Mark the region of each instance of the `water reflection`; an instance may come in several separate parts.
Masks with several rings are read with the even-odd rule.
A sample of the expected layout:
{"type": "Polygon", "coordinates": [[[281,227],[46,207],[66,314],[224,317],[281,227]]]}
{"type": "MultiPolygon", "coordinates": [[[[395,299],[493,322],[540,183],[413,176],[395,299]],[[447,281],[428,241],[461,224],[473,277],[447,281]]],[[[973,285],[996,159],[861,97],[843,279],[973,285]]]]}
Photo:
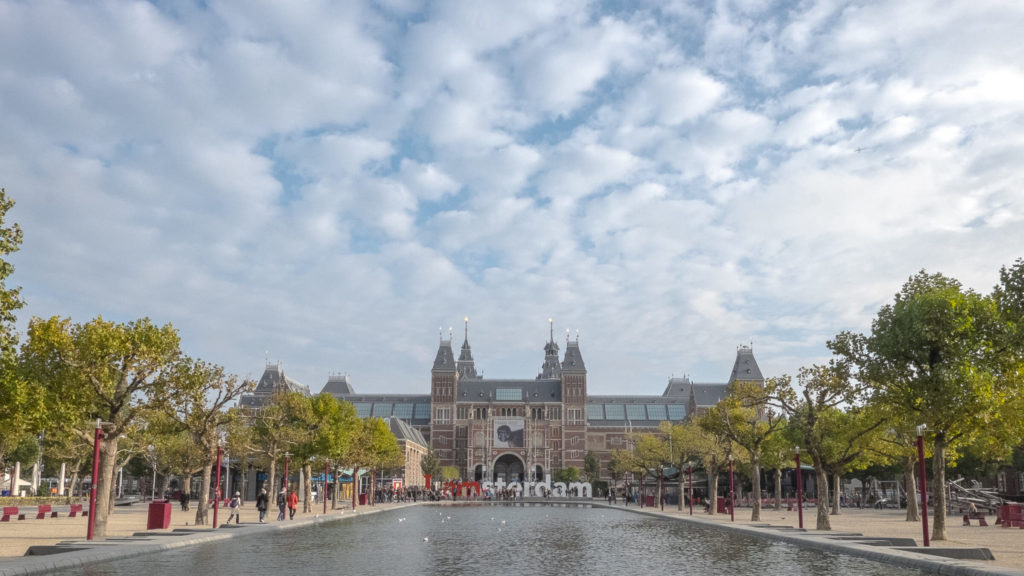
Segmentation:
{"type": "Polygon", "coordinates": [[[92,576],[132,576],[149,573],[173,576],[204,576],[221,573],[390,574],[412,574],[475,575],[496,573],[618,575],[630,573],[746,574],[762,576],[770,573],[836,575],[912,575],[920,572],[858,558],[801,548],[765,538],[744,537],[722,530],[615,510],[582,508],[486,506],[420,506],[285,531],[268,531],[223,541],[75,569],[61,574],[86,574],[92,576]]]}

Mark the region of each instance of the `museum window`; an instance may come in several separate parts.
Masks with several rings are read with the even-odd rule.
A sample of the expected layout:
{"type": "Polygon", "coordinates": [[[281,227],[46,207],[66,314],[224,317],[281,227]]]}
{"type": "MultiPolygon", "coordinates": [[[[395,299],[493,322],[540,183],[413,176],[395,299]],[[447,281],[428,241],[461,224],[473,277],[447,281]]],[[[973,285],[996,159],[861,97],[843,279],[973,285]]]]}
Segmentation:
{"type": "Polygon", "coordinates": [[[484,407],[478,407],[474,409],[474,419],[481,420],[486,420],[488,416],[488,408],[484,407]]]}
{"type": "Polygon", "coordinates": [[[457,420],[466,420],[470,418],[470,406],[457,406],[457,420]]]}
{"type": "Polygon", "coordinates": [[[553,406],[548,408],[547,415],[549,420],[561,420],[561,406],[553,406]]]}
{"type": "Polygon", "coordinates": [[[568,424],[572,425],[574,424],[578,425],[583,423],[582,410],[578,409],[568,409],[567,412],[568,420],[568,424]]]}
{"type": "Polygon", "coordinates": [[[446,424],[450,423],[451,418],[450,413],[451,412],[450,408],[436,408],[435,413],[435,422],[438,424],[446,424]]]}

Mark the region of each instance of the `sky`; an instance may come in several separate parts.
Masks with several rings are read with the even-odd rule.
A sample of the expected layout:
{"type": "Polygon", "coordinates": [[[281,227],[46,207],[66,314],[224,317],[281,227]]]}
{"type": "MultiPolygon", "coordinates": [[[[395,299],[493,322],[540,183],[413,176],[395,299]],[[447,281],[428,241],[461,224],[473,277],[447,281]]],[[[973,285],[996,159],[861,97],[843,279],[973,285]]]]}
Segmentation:
{"type": "Polygon", "coordinates": [[[333,372],[347,374],[358,393],[428,393],[432,363],[441,337],[462,345],[466,317],[477,369],[488,378],[535,378],[551,329],[564,353],[566,336],[579,340],[591,394],[661,394],[671,376],[726,383],[739,345],[751,346],[765,376],[785,375],[830,358],[825,342],[843,329],[867,333],[878,310],[920,269],[943,273],[982,293],[996,285],[999,270],[1024,254],[1024,3],[980,0],[817,1],[439,2],[396,0],[337,2],[0,0],[0,184],[18,204],[7,216],[25,231],[9,285],[22,286],[21,331],[32,316],[172,323],[180,332],[184,352],[244,377],[259,378],[268,360],[317,393],[333,372]]]}

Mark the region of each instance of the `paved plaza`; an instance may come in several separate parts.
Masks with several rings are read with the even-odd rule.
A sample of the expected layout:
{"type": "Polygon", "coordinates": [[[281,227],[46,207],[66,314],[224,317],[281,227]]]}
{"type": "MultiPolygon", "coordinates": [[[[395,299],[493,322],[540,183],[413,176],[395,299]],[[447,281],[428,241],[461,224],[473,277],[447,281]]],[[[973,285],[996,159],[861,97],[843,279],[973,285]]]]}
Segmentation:
{"type": "MultiPolygon", "coordinates": [[[[995,527],[993,517],[988,517],[989,527],[962,526],[960,516],[950,516],[948,520],[948,540],[932,543],[933,547],[988,548],[995,557],[994,561],[934,560],[934,567],[944,566],[944,574],[1024,574],[1024,529],[995,527]]],[[[26,573],[38,558],[24,558],[29,546],[53,545],[61,542],[86,540],[87,518],[67,518],[66,507],[62,507],[58,518],[30,519],[0,523],[0,576],[26,573]]],[[[831,517],[833,533],[857,533],[868,537],[913,539],[919,547],[922,543],[921,524],[904,522],[904,512],[898,510],[844,509],[841,515],[831,517]]],[[[276,522],[276,512],[272,512],[264,526],[256,523],[258,516],[251,502],[242,507],[241,517],[245,530],[199,528],[197,532],[174,539],[175,546],[230,537],[241,537],[265,531],[295,527],[316,522],[353,516],[352,510],[328,511],[327,518],[323,517],[322,504],[309,513],[297,513],[294,521],[276,522]]],[[[108,557],[127,556],[151,552],[170,545],[158,538],[133,543],[122,539],[146,531],[147,505],[140,503],[133,506],[117,507],[109,520],[105,551],[108,557]]],[[[702,523],[730,524],[763,533],[770,537],[797,533],[752,526],[756,524],[796,528],[797,511],[763,510],[761,522],[751,523],[749,509],[737,509],[736,522],[730,522],[728,515],[708,516],[695,508],[693,518],[702,523]]],[[[194,511],[182,512],[175,504],[169,529],[158,531],[169,533],[176,529],[194,529],[194,511]]],[[[359,507],[356,516],[406,506],[400,503],[359,507]]],[[[815,509],[805,510],[804,521],[807,535],[828,535],[813,530],[815,509]]],[[[674,507],[665,507],[664,516],[690,519],[688,510],[680,512],[674,507]]],[[[219,516],[221,523],[228,518],[228,510],[222,509],[219,516]]],[[[657,508],[644,508],[643,512],[662,514],[657,508]]],[[[571,505],[583,503],[579,500],[570,500],[571,505]]],[[[630,511],[639,511],[639,507],[629,506],[630,511]]],[[[594,499],[593,504],[602,505],[603,501],[594,499]]],[[[41,558],[57,559],[58,555],[41,558]]]]}

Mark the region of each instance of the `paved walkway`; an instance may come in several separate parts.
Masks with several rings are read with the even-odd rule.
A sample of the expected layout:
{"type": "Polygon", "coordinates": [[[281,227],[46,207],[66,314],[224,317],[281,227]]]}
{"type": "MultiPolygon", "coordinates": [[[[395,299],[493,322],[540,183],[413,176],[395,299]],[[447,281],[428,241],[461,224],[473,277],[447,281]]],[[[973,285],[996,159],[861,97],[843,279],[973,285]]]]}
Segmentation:
{"type": "MultiPolygon", "coordinates": [[[[945,574],[972,575],[1005,575],[1024,576],[1024,530],[994,526],[994,518],[989,517],[989,527],[961,526],[960,516],[947,518],[948,541],[932,542],[933,547],[988,548],[996,558],[990,561],[942,559],[839,539],[839,533],[857,533],[866,537],[911,539],[920,547],[922,543],[921,524],[904,522],[904,512],[896,510],[844,509],[841,515],[831,517],[833,532],[797,531],[797,512],[763,510],[760,523],[750,522],[750,509],[738,509],[735,522],[731,522],[728,515],[709,516],[696,509],[694,515],[667,506],[664,512],[656,508],[644,508],[643,512],[753,533],[814,547],[831,549],[922,568],[945,574]]],[[[57,508],[60,518],[33,519],[0,523],[0,576],[45,573],[55,567],[74,566],[99,560],[120,558],[209,541],[272,530],[288,529],[318,522],[342,520],[354,516],[351,510],[329,511],[325,517],[322,504],[309,513],[297,513],[294,521],[277,522],[273,511],[267,524],[256,524],[258,516],[251,502],[241,508],[242,529],[197,527],[193,524],[195,512],[183,512],[173,504],[170,529],[150,531],[161,535],[130,538],[138,532],[146,532],[147,504],[140,503],[129,507],[116,507],[109,521],[107,539],[94,542],[91,549],[46,556],[23,556],[30,546],[56,545],[61,542],[86,543],[87,518],[68,518],[66,507],[57,508]]],[[[397,504],[358,507],[357,516],[406,506],[397,504]]],[[[805,528],[813,528],[816,510],[805,510],[805,528]]],[[[218,521],[226,521],[229,511],[221,508],[218,521]]],[[[630,511],[640,511],[639,507],[629,506],[630,511]]]]}
{"type": "MultiPolygon", "coordinates": [[[[664,513],[657,508],[643,508],[645,512],[699,522],[731,527],[824,548],[851,548],[863,552],[861,556],[869,556],[880,551],[879,547],[837,540],[840,534],[859,534],[866,537],[912,539],[918,548],[924,546],[921,522],[906,522],[904,510],[843,509],[840,515],[830,516],[832,532],[814,531],[817,509],[804,509],[804,533],[798,533],[798,511],[762,509],[760,522],[752,522],[750,508],[737,508],[734,521],[726,514],[709,516],[695,506],[692,518],[687,508],[681,512],[674,506],[666,506],[664,513]]],[[[1024,529],[995,526],[995,516],[987,516],[988,527],[980,527],[975,519],[970,526],[963,526],[961,516],[947,516],[947,541],[931,541],[931,548],[988,548],[996,560],[956,560],[928,562],[920,568],[929,569],[926,565],[944,566],[943,574],[1007,574],[1024,575],[1024,529]]],[[[921,559],[923,554],[892,552],[899,558],[921,559]]],[[[630,506],[629,510],[639,510],[638,506],[630,506]]],[[[913,565],[913,562],[899,562],[905,565],[913,565]]],[[[929,530],[933,524],[929,517],[929,530]]]]}

